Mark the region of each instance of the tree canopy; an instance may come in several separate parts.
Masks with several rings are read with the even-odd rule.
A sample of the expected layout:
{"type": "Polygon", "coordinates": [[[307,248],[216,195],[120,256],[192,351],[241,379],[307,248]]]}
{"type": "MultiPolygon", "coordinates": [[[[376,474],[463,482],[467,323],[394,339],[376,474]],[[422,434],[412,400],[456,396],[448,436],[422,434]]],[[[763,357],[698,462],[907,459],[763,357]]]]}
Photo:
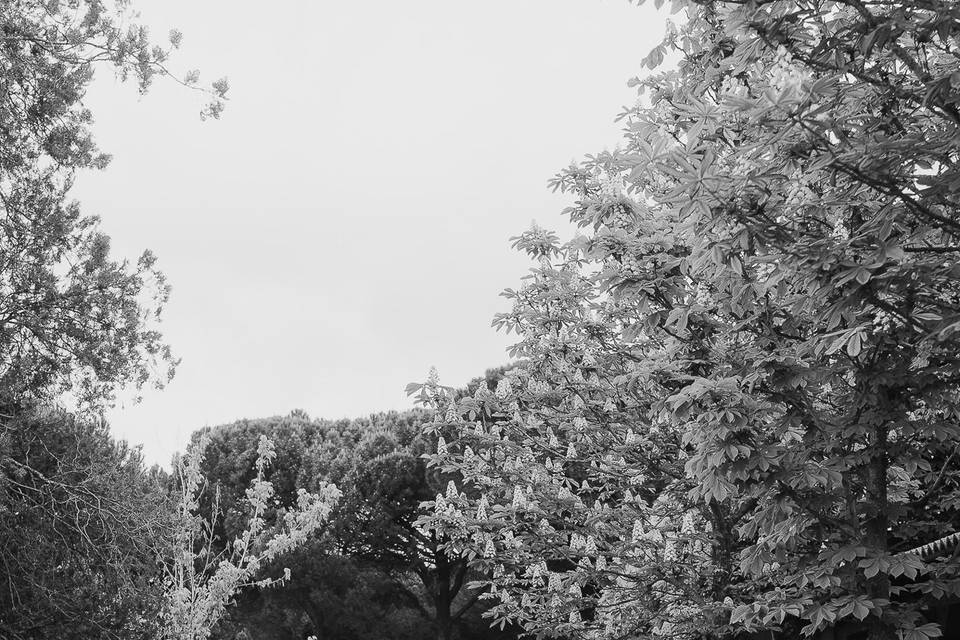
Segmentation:
{"type": "MultiPolygon", "coordinates": [[[[105,168],[110,158],[96,147],[91,134],[93,115],[82,101],[95,69],[114,70],[121,77],[135,79],[142,92],[159,76],[199,88],[196,77],[174,78],[166,66],[172,50],[180,44],[181,35],[173,31],[165,48],[151,42],[146,28],[133,21],[125,1],[112,6],[100,0],[69,2],[14,0],[0,5],[0,56],[3,99],[0,103],[0,252],[0,389],[7,396],[50,402],[68,393],[82,406],[96,408],[109,403],[118,387],[165,383],[172,374],[175,361],[157,329],[157,320],[170,291],[149,250],[133,262],[111,258],[109,237],[100,230],[97,217],[82,213],[68,195],[76,171],[105,168]]],[[[204,114],[219,116],[227,88],[225,79],[206,89],[213,99],[204,114]]]]}
{"type": "Polygon", "coordinates": [[[536,225],[514,241],[538,262],[523,287],[505,292],[515,305],[495,323],[520,335],[513,352],[525,360],[494,392],[456,400],[431,380],[422,392],[443,418],[434,428],[455,438],[440,443],[433,463],[465,480],[435,501],[423,524],[444,535],[451,553],[463,553],[492,572],[499,616],[520,621],[532,633],[573,637],[723,637],[764,630],[809,637],[831,626],[860,625],[874,638],[924,639],[941,633],[931,608],[940,598],[960,595],[956,557],[922,559],[909,549],[957,530],[958,366],[958,189],[960,8],[954,2],[673,2],[686,17],[646,59],[656,69],[670,52],[680,57],[677,66],[633,81],[641,98],[625,112],[623,144],[561,172],[552,184],[576,200],[565,212],[583,232],[567,242],[536,225]]]}
{"type": "MultiPolygon", "coordinates": [[[[110,157],[98,150],[90,132],[93,116],[82,101],[96,69],[113,71],[145,91],[156,77],[165,77],[199,88],[195,78],[175,79],[165,65],[181,37],[173,32],[166,47],[154,45],[125,2],[12,0],[0,3],[0,584],[0,636],[17,640],[39,638],[156,638],[160,589],[156,553],[170,527],[168,502],[155,474],[145,471],[138,451],[112,439],[99,416],[120,388],[166,383],[176,362],[156,326],[169,289],[149,251],[133,261],[111,257],[109,240],[95,216],[84,214],[68,194],[77,171],[105,168],[110,157]]],[[[205,90],[213,100],[204,115],[219,115],[227,86],[223,80],[205,90]]]]}
{"type": "Polygon", "coordinates": [[[431,414],[421,409],[404,412],[387,412],[353,420],[316,420],[297,410],[286,416],[237,422],[202,431],[195,436],[210,438],[203,474],[219,486],[220,504],[225,514],[216,532],[222,540],[230,540],[244,523],[232,506],[252,471],[252,455],[257,439],[264,433],[277,443],[277,463],[268,477],[277,489],[276,505],[286,505],[295,486],[311,488],[322,482],[333,482],[344,492],[321,535],[283,561],[304,571],[295,571],[292,583],[281,589],[248,594],[221,632],[229,634],[241,629],[262,629],[265,620],[283,620],[286,630],[310,629],[320,637],[361,638],[368,610],[376,610],[396,621],[398,637],[476,638],[511,637],[488,629],[488,623],[480,619],[479,592],[465,588],[468,581],[477,577],[464,558],[448,556],[436,538],[417,524],[422,503],[445,489],[447,478],[427,467],[424,455],[435,448],[436,438],[422,431],[431,414]],[[345,617],[335,615],[349,597],[358,598],[356,611],[345,617]],[[344,585],[355,579],[357,585],[347,594],[344,585]]]}
{"type": "Polygon", "coordinates": [[[61,411],[32,411],[5,418],[0,427],[0,579],[0,637],[21,640],[52,638],[155,639],[162,584],[156,563],[156,544],[163,540],[169,523],[169,502],[160,484],[160,478],[144,468],[139,452],[111,439],[104,424],[80,420],[61,411]]]}

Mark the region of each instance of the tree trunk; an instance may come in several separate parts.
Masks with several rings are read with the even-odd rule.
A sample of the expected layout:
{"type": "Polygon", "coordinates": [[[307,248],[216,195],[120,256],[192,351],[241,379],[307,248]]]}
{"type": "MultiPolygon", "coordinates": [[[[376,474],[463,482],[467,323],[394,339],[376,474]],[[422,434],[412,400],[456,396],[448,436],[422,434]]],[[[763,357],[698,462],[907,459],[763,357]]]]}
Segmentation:
{"type": "MultiPolygon", "coordinates": [[[[866,524],[865,541],[867,548],[884,555],[888,549],[889,512],[887,479],[888,467],[887,440],[888,430],[886,424],[881,424],[874,428],[873,450],[869,465],[867,486],[872,498],[874,512],[866,524]]],[[[890,600],[890,579],[886,573],[881,572],[866,582],[867,594],[872,598],[890,600]]],[[[869,619],[868,640],[893,640],[896,635],[895,631],[887,621],[871,615],[869,619]]]]}
{"type": "Polygon", "coordinates": [[[451,640],[453,628],[451,614],[450,577],[450,565],[442,551],[437,553],[437,564],[436,569],[437,573],[436,588],[434,596],[435,601],[437,640],[451,640]]]}

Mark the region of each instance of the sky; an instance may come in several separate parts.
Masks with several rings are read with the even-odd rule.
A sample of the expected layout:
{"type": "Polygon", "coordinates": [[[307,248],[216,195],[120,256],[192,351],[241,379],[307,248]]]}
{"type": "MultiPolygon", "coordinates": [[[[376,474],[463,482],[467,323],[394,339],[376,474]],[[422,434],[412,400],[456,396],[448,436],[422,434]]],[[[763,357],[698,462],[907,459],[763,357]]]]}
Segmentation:
{"type": "Polygon", "coordinates": [[[457,386],[508,360],[506,350],[515,338],[490,328],[494,314],[509,309],[499,292],[519,285],[531,264],[510,248],[509,238],[527,229],[532,221],[570,235],[560,211],[572,201],[547,189],[547,179],[575,159],[616,146],[621,134],[615,115],[637,99],[627,80],[644,72],[639,61],[662,37],[666,15],[622,0],[407,0],[298,1],[136,0],[141,19],[161,41],[172,27],[184,32],[184,42],[169,65],[179,76],[196,67],[206,82],[227,75],[230,99],[220,120],[200,122],[201,95],[160,80],[144,96],[101,69],[86,97],[98,143],[114,160],[105,171],[80,175],[73,193],[88,213],[99,215],[116,255],[134,258],[149,247],[174,289],[160,328],[182,362],[173,381],[163,391],[147,391],[139,404],[126,395],[108,417],[115,435],[142,446],[146,462],[166,464],[198,428],[303,409],[315,417],[342,418],[413,406],[403,389],[437,367],[443,384],[457,386]]]}

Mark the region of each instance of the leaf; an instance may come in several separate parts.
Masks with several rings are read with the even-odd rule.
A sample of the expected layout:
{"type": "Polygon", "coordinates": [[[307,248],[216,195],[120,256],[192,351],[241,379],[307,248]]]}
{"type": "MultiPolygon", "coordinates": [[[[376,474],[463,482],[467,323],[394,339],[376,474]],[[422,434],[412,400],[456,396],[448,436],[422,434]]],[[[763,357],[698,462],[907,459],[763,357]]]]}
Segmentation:
{"type": "MultiPolygon", "coordinates": [[[[829,346],[825,352],[825,355],[831,355],[837,352],[846,345],[850,338],[859,330],[859,326],[854,328],[843,331],[837,339],[829,346]]],[[[835,333],[833,334],[828,334],[822,337],[826,338],[830,335],[836,335],[835,333]]]]}
{"type": "MultiPolygon", "coordinates": [[[[819,95],[823,95],[830,92],[837,84],[837,76],[825,76],[819,78],[812,84],[810,89],[812,94],[819,95]]],[[[820,156],[822,158],[828,156],[820,156]]],[[[832,162],[832,157],[829,158],[832,162]]],[[[824,166],[829,163],[828,161],[824,166]]]]}
{"type": "Polygon", "coordinates": [[[882,571],[886,571],[889,566],[889,561],[885,558],[881,556],[874,556],[876,557],[864,558],[858,563],[858,567],[862,569],[865,577],[872,578],[879,574],[882,571]]]}
{"type": "Polygon", "coordinates": [[[905,554],[891,557],[888,572],[892,577],[898,577],[902,575],[913,581],[921,573],[926,572],[926,565],[918,556],[911,554],[905,554]]]}
{"type": "Polygon", "coordinates": [[[855,357],[860,354],[862,346],[862,334],[858,332],[852,335],[846,346],[846,351],[851,357],[855,357]]]}
{"type": "MultiPolygon", "coordinates": [[[[664,51],[662,45],[660,45],[651,50],[649,54],[641,61],[641,64],[652,70],[657,68],[663,61],[664,57],[664,51]]],[[[658,0],[662,3],[663,0],[658,0]]]]}
{"type": "Polygon", "coordinates": [[[729,258],[729,266],[737,275],[742,276],[744,275],[743,265],[739,257],[735,255],[731,255],[729,258]]]}
{"type": "Polygon", "coordinates": [[[730,618],[730,624],[733,625],[744,621],[753,614],[753,605],[745,604],[738,606],[732,610],[730,618]]]}
{"type": "Polygon", "coordinates": [[[899,630],[898,635],[901,640],[928,640],[932,638],[942,637],[942,631],[939,625],[934,623],[928,623],[921,626],[899,630]]]}
{"type": "Polygon", "coordinates": [[[838,615],[838,617],[842,617],[852,614],[858,620],[864,620],[877,606],[873,601],[864,596],[857,596],[846,604],[838,615]]]}

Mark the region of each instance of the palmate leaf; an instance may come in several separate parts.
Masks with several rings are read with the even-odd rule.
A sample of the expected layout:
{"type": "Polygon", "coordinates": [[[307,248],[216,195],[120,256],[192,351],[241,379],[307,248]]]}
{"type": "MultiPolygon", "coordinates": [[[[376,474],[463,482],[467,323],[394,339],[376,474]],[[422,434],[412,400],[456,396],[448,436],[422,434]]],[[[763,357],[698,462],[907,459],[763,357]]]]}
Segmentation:
{"type": "Polygon", "coordinates": [[[928,623],[918,626],[898,631],[898,637],[902,640],[928,640],[932,638],[937,638],[943,635],[941,628],[937,625],[932,623],[928,623]]]}

